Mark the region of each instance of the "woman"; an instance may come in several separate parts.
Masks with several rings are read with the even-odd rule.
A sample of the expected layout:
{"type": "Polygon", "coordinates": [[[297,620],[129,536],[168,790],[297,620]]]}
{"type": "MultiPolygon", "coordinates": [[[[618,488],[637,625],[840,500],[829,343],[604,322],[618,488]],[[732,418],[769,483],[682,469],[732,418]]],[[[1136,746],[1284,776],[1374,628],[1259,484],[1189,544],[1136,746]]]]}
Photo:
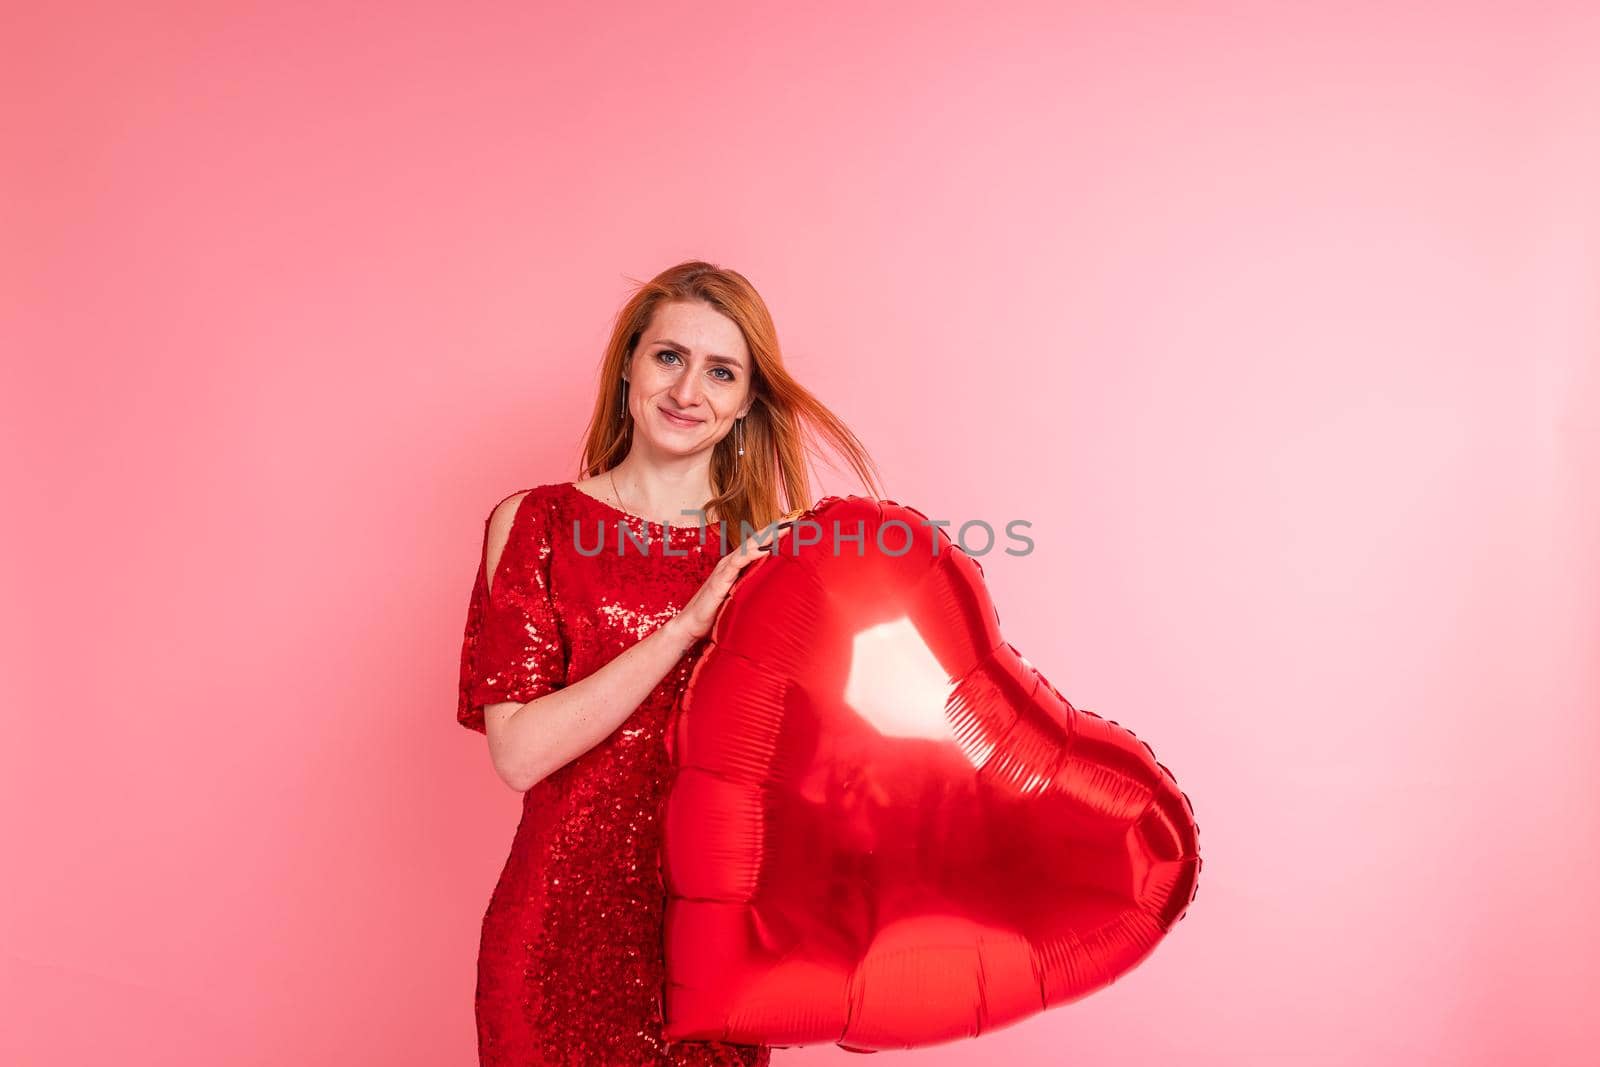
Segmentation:
{"type": "Polygon", "coordinates": [[[804,458],[809,434],[821,432],[877,496],[876,469],[855,435],[784,370],[769,311],[745,277],[698,261],[673,267],[640,288],[621,311],[606,352],[579,481],[547,483],[502,499],[488,516],[461,657],[459,723],[485,733],[495,772],[524,796],[524,813],[483,922],[475,998],[481,1065],[766,1065],[770,1048],[709,1041],[665,1042],[662,1032],[664,888],[660,871],[660,807],[667,779],[664,724],[732,582],[772,542],[761,530],[812,505],[804,458]]]}

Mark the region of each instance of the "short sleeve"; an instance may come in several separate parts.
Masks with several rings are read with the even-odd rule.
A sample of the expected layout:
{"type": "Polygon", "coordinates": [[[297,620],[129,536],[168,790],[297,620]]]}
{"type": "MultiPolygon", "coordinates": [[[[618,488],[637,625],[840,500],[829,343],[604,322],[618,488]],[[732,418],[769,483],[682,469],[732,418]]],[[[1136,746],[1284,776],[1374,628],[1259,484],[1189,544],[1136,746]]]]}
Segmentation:
{"type": "Polygon", "coordinates": [[[566,685],[566,643],[555,611],[550,584],[551,539],[545,501],[537,491],[529,491],[519,502],[492,582],[487,581],[486,567],[489,527],[494,511],[486,518],[478,568],[469,603],[462,648],[457,719],[462,726],[486,733],[483,705],[505,701],[527,702],[566,685]]]}

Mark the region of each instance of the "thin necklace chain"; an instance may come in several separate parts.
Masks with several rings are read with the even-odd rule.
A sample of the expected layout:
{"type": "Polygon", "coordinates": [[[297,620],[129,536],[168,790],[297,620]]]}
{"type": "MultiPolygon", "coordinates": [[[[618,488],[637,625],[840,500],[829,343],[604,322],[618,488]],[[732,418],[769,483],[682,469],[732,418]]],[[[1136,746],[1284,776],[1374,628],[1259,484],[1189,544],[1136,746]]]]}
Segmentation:
{"type": "Polygon", "coordinates": [[[608,473],[613,490],[614,495],[618,501],[619,506],[627,514],[633,514],[623,501],[617,487],[614,475],[614,467],[608,473]]]}

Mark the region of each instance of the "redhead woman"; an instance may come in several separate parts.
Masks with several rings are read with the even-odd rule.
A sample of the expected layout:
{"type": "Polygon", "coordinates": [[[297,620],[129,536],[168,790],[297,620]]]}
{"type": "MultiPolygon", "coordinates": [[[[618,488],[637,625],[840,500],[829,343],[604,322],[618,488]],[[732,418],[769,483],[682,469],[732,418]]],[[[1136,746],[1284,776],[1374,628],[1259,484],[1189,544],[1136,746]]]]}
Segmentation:
{"type": "Polygon", "coordinates": [[[771,317],[761,297],[742,275],[701,261],[673,267],[639,288],[620,312],[601,365],[600,386],[577,480],[543,483],[505,497],[489,513],[463,641],[457,720],[485,735],[493,770],[523,797],[523,815],[483,920],[475,999],[480,1065],[487,1067],[767,1064],[770,1048],[710,1041],[666,1042],[662,1032],[664,887],[660,871],[660,809],[667,778],[664,724],[722,603],[740,572],[764,559],[774,523],[813,505],[804,456],[818,439],[828,442],[874,495],[881,495],[874,465],[856,436],[785,370],[771,317]]]}

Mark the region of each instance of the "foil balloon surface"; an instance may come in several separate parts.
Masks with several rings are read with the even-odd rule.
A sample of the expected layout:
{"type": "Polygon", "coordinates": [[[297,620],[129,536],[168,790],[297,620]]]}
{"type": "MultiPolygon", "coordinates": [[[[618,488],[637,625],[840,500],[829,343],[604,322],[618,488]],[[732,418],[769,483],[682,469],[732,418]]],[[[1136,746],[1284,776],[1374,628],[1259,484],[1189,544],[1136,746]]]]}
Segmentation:
{"type": "Polygon", "coordinates": [[[724,604],[667,729],[672,769],[664,803],[665,1031],[669,1040],[716,1039],[784,1046],[831,1042],[856,1051],[925,1046],[982,1034],[1101,989],[1147,957],[1194,900],[1200,863],[1193,807],[1148,745],[1118,723],[1072,705],[1004,639],[978,563],[919,512],[889,500],[825,497],[781,536],[772,557],[742,571],[724,604]]]}

